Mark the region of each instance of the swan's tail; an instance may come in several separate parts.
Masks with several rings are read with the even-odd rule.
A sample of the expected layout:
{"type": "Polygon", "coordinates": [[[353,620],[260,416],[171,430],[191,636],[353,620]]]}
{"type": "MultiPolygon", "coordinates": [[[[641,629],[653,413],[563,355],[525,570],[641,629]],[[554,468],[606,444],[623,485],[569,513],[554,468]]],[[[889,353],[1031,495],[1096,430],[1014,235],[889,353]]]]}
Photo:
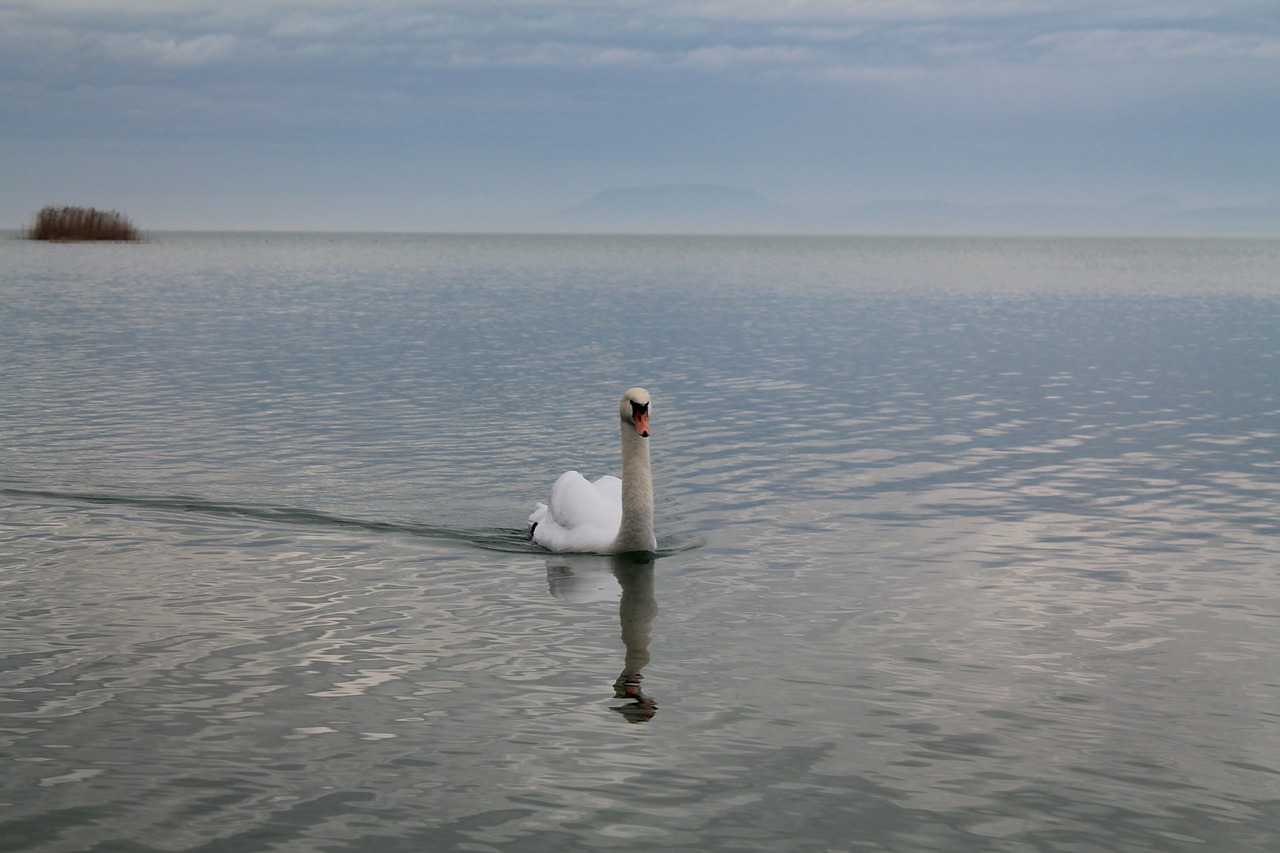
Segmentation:
{"type": "Polygon", "coordinates": [[[548,512],[548,505],[538,501],[534,512],[528,517],[529,527],[527,533],[528,538],[532,539],[535,531],[538,525],[546,516],[548,512]]]}

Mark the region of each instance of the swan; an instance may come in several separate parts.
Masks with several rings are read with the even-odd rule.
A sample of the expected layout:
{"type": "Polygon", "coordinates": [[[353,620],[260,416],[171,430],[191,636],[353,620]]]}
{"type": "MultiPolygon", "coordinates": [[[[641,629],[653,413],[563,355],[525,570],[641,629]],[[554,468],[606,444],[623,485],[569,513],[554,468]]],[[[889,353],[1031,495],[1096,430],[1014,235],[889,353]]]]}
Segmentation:
{"type": "Polygon", "coordinates": [[[553,485],[548,503],[539,503],[530,518],[530,535],[534,542],[554,552],[581,552],[611,554],[657,550],[653,528],[653,497],[648,440],[649,434],[650,395],[644,388],[632,388],[622,396],[619,408],[623,465],[621,479],[607,475],[589,483],[578,471],[566,471],[553,485]]]}

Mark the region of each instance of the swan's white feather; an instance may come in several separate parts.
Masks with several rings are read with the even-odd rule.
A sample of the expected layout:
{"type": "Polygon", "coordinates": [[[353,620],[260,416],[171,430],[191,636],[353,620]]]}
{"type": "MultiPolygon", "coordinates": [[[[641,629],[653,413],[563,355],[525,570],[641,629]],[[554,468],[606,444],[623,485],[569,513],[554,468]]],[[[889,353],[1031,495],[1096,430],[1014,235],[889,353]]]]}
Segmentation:
{"type": "Polygon", "coordinates": [[[622,512],[622,481],[616,477],[607,475],[590,482],[577,471],[567,471],[558,478],[553,486],[548,504],[539,503],[529,520],[534,526],[533,541],[552,551],[609,553],[612,549],[621,524],[622,512]]]}
{"type": "Polygon", "coordinates": [[[650,395],[644,388],[635,387],[628,390],[621,398],[618,409],[621,434],[622,478],[604,476],[590,483],[578,471],[569,471],[561,475],[554,484],[548,504],[539,504],[529,519],[532,525],[531,536],[536,543],[554,552],[582,552],[606,554],[657,550],[653,530],[653,495],[648,442],[649,435],[650,395]]]}

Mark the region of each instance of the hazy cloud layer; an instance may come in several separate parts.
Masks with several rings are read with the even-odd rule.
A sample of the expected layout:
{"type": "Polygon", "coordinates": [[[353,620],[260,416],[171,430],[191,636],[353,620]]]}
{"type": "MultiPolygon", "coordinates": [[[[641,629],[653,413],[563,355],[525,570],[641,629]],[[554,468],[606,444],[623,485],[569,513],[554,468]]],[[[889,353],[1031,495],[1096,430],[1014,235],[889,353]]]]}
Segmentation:
{"type": "Polygon", "coordinates": [[[881,197],[936,197],[976,202],[1113,200],[1149,191],[1163,191],[1199,204],[1279,198],[1280,38],[1273,2],[1090,2],[1079,0],[979,0],[588,2],[160,2],[0,2],[0,142],[8,200],[0,213],[15,225],[33,204],[92,195],[92,202],[139,205],[177,225],[350,227],[481,227],[563,207],[607,186],[709,181],[747,187],[779,199],[839,205],[881,197]]]}

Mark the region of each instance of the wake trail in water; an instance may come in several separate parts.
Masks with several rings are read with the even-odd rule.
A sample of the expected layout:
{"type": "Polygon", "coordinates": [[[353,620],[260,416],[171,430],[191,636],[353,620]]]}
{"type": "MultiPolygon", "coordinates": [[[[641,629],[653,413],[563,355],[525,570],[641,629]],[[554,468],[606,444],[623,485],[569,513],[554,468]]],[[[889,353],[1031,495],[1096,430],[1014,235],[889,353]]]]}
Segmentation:
{"type": "MultiPolygon", "coordinates": [[[[127,507],[173,513],[190,513],[213,517],[237,518],[264,523],[335,528],[418,537],[464,543],[487,550],[514,553],[545,554],[549,553],[529,539],[525,530],[494,528],[481,530],[454,528],[403,522],[388,522],[347,517],[302,508],[221,502],[186,496],[142,496],[102,493],[9,488],[0,488],[0,496],[21,500],[31,500],[127,507]]],[[[664,556],[699,546],[703,543],[697,537],[673,537],[660,548],[657,556],[664,556]]]]}
{"type": "Polygon", "coordinates": [[[266,523],[351,529],[463,542],[494,550],[526,551],[533,552],[540,550],[527,541],[520,532],[500,529],[471,530],[401,522],[388,522],[340,516],[302,508],[221,502],[186,496],[140,496],[103,493],[2,488],[0,494],[6,498],[127,507],[177,513],[191,513],[208,516],[237,518],[266,523]]]}

